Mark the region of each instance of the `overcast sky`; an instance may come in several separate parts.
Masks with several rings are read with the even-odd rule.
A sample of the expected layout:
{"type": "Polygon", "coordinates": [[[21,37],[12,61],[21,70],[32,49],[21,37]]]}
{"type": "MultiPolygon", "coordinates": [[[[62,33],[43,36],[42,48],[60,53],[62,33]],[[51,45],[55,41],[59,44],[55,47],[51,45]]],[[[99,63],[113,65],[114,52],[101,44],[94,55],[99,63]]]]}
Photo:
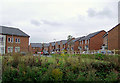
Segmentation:
{"type": "Polygon", "coordinates": [[[55,40],[53,39],[60,40],[66,40],[68,35],[72,35],[74,37],[80,37],[88,34],[94,32],[102,30],[108,31],[109,30],[118,24],[118,1],[120,0],[0,0],[0,25],[9,26],[21,29],[29,35],[30,35],[30,42],[50,42],[55,40]]]}

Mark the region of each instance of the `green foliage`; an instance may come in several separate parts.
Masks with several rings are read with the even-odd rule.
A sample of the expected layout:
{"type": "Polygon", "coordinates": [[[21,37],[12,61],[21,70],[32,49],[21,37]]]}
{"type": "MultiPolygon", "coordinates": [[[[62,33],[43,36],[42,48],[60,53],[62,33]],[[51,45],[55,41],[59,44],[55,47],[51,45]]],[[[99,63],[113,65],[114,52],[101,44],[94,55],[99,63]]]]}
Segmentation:
{"type": "Polygon", "coordinates": [[[37,82],[54,81],[63,81],[61,82],[68,81],[104,81],[109,82],[113,81],[118,82],[118,81],[120,78],[120,68],[119,59],[117,55],[115,56],[108,56],[100,54],[92,55],[74,55],[62,54],[65,56],[57,55],[53,56],[55,57],[48,57],[30,56],[16,56],[18,55],[11,56],[3,56],[2,65],[3,63],[3,69],[2,82],[10,82],[8,81],[15,82],[37,82]]]}
{"type": "Polygon", "coordinates": [[[105,55],[101,54],[95,54],[95,59],[102,60],[104,59],[105,55]]]}

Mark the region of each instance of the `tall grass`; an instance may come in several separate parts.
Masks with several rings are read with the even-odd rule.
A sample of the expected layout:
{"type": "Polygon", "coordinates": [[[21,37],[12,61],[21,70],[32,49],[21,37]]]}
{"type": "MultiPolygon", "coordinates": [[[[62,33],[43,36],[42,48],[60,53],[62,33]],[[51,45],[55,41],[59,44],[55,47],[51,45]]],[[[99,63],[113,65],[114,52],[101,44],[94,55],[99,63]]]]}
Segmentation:
{"type": "Polygon", "coordinates": [[[120,56],[114,56],[100,55],[102,54],[96,55],[58,55],[59,56],[55,55],[53,57],[49,57],[31,56],[23,56],[19,54],[15,54],[12,56],[3,56],[3,76],[2,74],[3,80],[1,81],[6,82],[10,81],[15,82],[35,82],[54,81],[92,81],[114,81],[116,82],[120,80],[120,64],[119,66],[120,60],[120,56]]]}

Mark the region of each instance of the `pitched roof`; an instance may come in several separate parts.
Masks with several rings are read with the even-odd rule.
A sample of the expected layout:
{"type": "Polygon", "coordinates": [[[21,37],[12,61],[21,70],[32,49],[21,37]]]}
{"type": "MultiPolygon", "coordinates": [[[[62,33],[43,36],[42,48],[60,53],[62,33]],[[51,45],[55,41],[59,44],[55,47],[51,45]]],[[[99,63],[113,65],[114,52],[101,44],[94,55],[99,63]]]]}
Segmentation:
{"type": "Polygon", "coordinates": [[[31,47],[42,47],[42,43],[31,43],[31,47]]]}
{"type": "Polygon", "coordinates": [[[102,30],[100,31],[96,31],[98,32],[91,33],[88,35],[80,39],[79,41],[86,40],[87,40],[93,37],[102,31],[104,31],[102,30]]]}
{"type": "MultiPolygon", "coordinates": [[[[120,26],[120,23],[108,31],[109,33],[111,31],[118,26],[119,26],[120,26]]],[[[118,27],[118,28],[119,28],[120,27],[118,27]]]]}
{"type": "Polygon", "coordinates": [[[0,30],[3,30],[1,31],[0,32],[1,34],[10,35],[22,36],[29,37],[29,35],[28,35],[21,30],[17,28],[8,27],[4,26],[0,26],[0,30]]]}
{"type": "Polygon", "coordinates": [[[62,44],[66,44],[67,42],[67,40],[61,40],[62,44]]]}
{"type": "Polygon", "coordinates": [[[51,42],[49,43],[53,46],[55,46],[55,42],[51,42]]]}
{"type": "Polygon", "coordinates": [[[59,44],[57,45],[60,45],[60,41],[55,42],[59,44]]]}
{"type": "Polygon", "coordinates": [[[103,38],[107,36],[108,34],[108,32],[106,32],[103,36],[103,38]]]}
{"type": "Polygon", "coordinates": [[[75,40],[72,40],[73,43],[85,37],[84,35],[83,37],[79,37],[74,39],[75,40]]]}
{"type": "Polygon", "coordinates": [[[48,43],[44,43],[44,47],[47,47],[51,44],[48,43]]]}

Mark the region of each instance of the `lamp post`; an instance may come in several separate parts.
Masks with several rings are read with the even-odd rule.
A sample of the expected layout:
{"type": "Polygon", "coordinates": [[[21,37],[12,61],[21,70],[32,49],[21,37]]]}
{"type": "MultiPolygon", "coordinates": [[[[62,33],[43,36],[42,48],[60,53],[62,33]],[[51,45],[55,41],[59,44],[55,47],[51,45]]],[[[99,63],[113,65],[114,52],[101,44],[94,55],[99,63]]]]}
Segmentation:
{"type": "MultiPolygon", "coordinates": [[[[53,41],[54,39],[55,45],[56,43],[56,39],[54,37],[53,41]]],[[[56,45],[55,48],[54,49],[56,49],[56,45]]],[[[56,51],[57,50],[55,50],[55,51],[56,51]]]]}

